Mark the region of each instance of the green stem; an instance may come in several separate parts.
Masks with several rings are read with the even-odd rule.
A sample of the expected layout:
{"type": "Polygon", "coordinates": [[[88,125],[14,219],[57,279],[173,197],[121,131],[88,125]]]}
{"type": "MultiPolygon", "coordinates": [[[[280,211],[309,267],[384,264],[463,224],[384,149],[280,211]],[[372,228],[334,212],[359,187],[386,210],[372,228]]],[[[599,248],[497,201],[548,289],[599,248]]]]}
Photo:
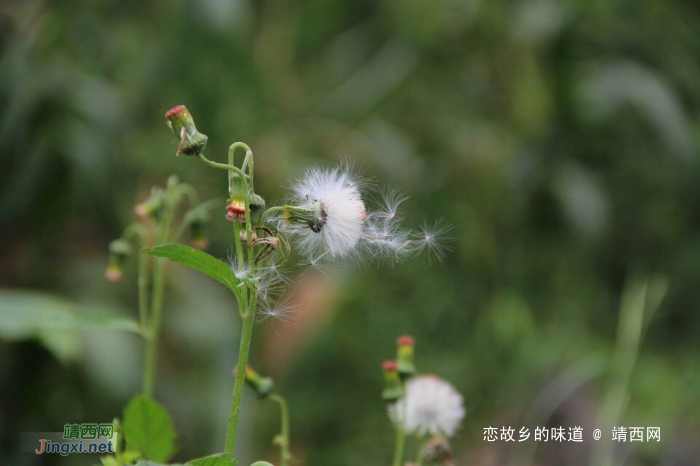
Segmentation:
{"type": "MultiPolygon", "coordinates": [[[[239,311],[243,319],[243,325],[239,349],[237,368],[237,376],[235,381],[227,432],[225,452],[233,459],[236,441],[243,387],[245,370],[248,360],[252,337],[252,333],[257,300],[257,294],[253,286],[249,284],[242,289],[239,298],[239,311]]],[[[237,256],[240,265],[247,261],[250,273],[254,273],[254,252],[249,199],[252,188],[252,165],[253,155],[249,147],[243,143],[235,143],[230,146],[228,154],[228,165],[218,164],[229,168],[229,190],[230,192],[234,174],[241,177],[246,195],[244,199],[245,225],[247,244],[247,253],[244,258],[243,248],[240,236],[240,225],[234,221],[234,231],[237,256]],[[246,159],[245,164],[249,166],[250,182],[244,171],[234,166],[234,158],[235,150],[239,147],[246,149],[246,159]]],[[[204,156],[199,157],[206,161],[204,156]]]]}
{"type": "MultiPolygon", "coordinates": [[[[141,333],[145,337],[147,333],[148,313],[148,259],[145,254],[139,254],[138,265],[138,295],[139,317],[141,333]]],[[[144,226],[138,223],[134,223],[127,227],[123,234],[124,239],[132,241],[139,247],[144,247],[148,237],[147,232],[144,226]]]]}
{"type": "Polygon", "coordinates": [[[423,453],[428,440],[427,438],[420,441],[418,450],[416,456],[416,458],[414,462],[416,466],[422,466],[423,462],[423,453]]]}
{"type": "Polygon", "coordinates": [[[139,254],[138,277],[138,291],[139,313],[140,323],[142,335],[147,336],[148,312],[148,259],[144,253],[139,254]]]}
{"type": "Polygon", "coordinates": [[[275,206],[267,209],[263,214],[261,219],[261,223],[264,224],[267,217],[275,213],[284,211],[284,206],[275,206]]]}
{"type": "MultiPolygon", "coordinates": [[[[237,376],[235,380],[233,395],[229,417],[225,451],[229,456],[233,457],[235,447],[242,395],[245,376],[245,371],[248,359],[252,336],[254,317],[254,309],[246,309],[243,325],[240,343],[237,367],[237,376]]],[[[241,300],[242,304],[246,306],[245,301],[241,300]]]]}
{"type": "Polygon", "coordinates": [[[281,439],[279,443],[281,451],[280,466],[286,466],[291,457],[289,449],[290,448],[289,417],[288,407],[285,399],[280,394],[273,394],[269,397],[280,405],[281,423],[281,431],[280,435],[281,439]]]}
{"type": "Polygon", "coordinates": [[[402,425],[397,425],[396,430],[396,443],[394,456],[393,461],[393,466],[401,466],[402,459],[405,442],[405,433],[402,425]]]}
{"type": "MultiPolygon", "coordinates": [[[[157,358],[157,354],[160,330],[164,288],[165,280],[164,276],[166,260],[162,258],[155,259],[153,270],[153,287],[151,299],[151,309],[149,322],[145,337],[147,346],[145,354],[143,381],[143,394],[148,398],[152,398],[154,392],[157,358]]],[[[174,200],[169,197],[166,200],[163,219],[158,228],[158,234],[157,245],[161,245],[168,241],[174,210],[174,200]]]]}
{"type": "Polygon", "coordinates": [[[396,440],[394,457],[393,462],[393,466],[401,466],[402,463],[406,437],[405,430],[406,415],[407,415],[406,397],[404,393],[402,398],[397,403],[403,403],[403,410],[399,410],[402,414],[401,418],[396,425],[396,440]]]}
{"type": "Polygon", "coordinates": [[[213,167],[226,170],[232,171],[245,179],[246,177],[242,171],[237,167],[231,165],[214,162],[208,159],[202,154],[200,154],[199,157],[203,162],[213,167]]]}

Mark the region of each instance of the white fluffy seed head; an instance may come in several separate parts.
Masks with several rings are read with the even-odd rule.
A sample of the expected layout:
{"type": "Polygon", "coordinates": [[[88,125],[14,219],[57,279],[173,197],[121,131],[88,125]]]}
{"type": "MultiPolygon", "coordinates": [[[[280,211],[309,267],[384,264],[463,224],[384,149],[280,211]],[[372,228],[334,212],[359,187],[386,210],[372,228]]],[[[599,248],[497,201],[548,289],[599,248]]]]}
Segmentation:
{"type": "Polygon", "coordinates": [[[437,435],[441,434],[450,438],[459,427],[465,415],[462,396],[447,382],[434,375],[424,375],[413,378],[406,383],[404,398],[389,406],[389,415],[394,423],[404,422],[404,410],[406,414],[405,427],[407,432],[412,433],[437,435]]]}
{"type": "Polygon", "coordinates": [[[312,209],[320,203],[320,213],[316,232],[310,228],[294,228],[301,250],[309,255],[323,250],[328,251],[332,257],[342,257],[353,251],[362,237],[367,213],[361,194],[362,183],[345,166],[329,170],[311,169],[293,185],[293,203],[303,208],[312,209]]]}

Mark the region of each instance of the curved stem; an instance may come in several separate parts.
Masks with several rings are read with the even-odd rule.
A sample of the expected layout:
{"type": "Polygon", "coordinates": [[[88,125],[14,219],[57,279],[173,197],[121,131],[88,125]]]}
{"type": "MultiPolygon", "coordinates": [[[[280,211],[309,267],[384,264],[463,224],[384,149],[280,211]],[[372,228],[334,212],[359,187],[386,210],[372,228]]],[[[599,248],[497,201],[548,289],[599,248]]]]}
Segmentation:
{"type": "Polygon", "coordinates": [[[211,166],[217,168],[232,171],[245,179],[246,176],[241,169],[232,165],[214,162],[208,159],[202,154],[200,154],[199,157],[202,161],[211,166]]]}
{"type": "Polygon", "coordinates": [[[279,394],[274,393],[270,395],[270,399],[274,400],[280,405],[281,427],[280,439],[279,443],[281,451],[280,466],[286,466],[291,457],[289,450],[290,446],[289,435],[289,416],[288,407],[285,399],[279,394]]]}
{"type": "MultiPolygon", "coordinates": [[[[257,294],[252,284],[247,284],[240,293],[239,304],[239,310],[243,319],[243,325],[239,349],[237,368],[237,376],[235,381],[228,425],[225,451],[232,459],[234,454],[237,434],[245,371],[248,360],[252,337],[252,333],[257,300],[257,294]]],[[[254,251],[249,198],[252,191],[252,170],[249,183],[244,171],[234,166],[234,160],[235,150],[239,147],[243,147],[246,151],[246,159],[243,163],[252,168],[253,153],[245,143],[235,143],[230,146],[228,154],[229,180],[229,192],[231,192],[234,174],[241,177],[246,195],[244,197],[244,204],[245,226],[247,242],[247,253],[244,258],[242,242],[240,236],[240,224],[234,220],[233,224],[238,264],[242,266],[247,262],[250,273],[254,273],[254,251]]]]}
{"type": "Polygon", "coordinates": [[[261,223],[264,224],[268,216],[275,214],[275,213],[284,211],[284,206],[275,206],[267,209],[262,215],[261,219],[261,223]]]}

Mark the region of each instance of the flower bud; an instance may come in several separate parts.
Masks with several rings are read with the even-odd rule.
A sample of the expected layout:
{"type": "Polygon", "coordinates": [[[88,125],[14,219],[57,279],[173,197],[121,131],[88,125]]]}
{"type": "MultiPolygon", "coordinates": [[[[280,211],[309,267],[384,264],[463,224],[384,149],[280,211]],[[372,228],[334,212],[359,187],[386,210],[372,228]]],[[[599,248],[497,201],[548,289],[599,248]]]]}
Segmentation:
{"type": "Polygon", "coordinates": [[[402,379],[407,379],[416,374],[416,369],[414,363],[414,348],[415,342],[414,338],[408,335],[403,335],[397,339],[397,353],[398,371],[402,379]]]}
{"type": "MultiPolygon", "coordinates": [[[[273,378],[267,377],[263,377],[248,365],[247,364],[245,371],[245,382],[257,395],[261,399],[266,398],[272,391],[274,384],[273,378]]],[[[234,376],[238,377],[237,368],[234,371],[234,376]]]]}
{"type": "Polygon", "coordinates": [[[452,458],[452,449],[448,440],[444,436],[438,435],[427,442],[422,453],[424,461],[430,464],[444,464],[452,458]]]}
{"type": "Polygon", "coordinates": [[[176,155],[182,154],[192,156],[198,156],[203,152],[208,140],[207,136],[197,131],[192,116],[184,105],[179,105],[172,108],[166,112],[165,116],[167,124],[173,131],[179,143],[176,155]]]}
{"type": "Polygon", "coordinates": [[[206,233],[206,223],[208,220],[208,213],[203,209],[195,209],[187,213],[186,219],[189,229],[190,237],[190,241],[193,246],[198,249],[205,249],[208,245],[208,239],[206,233]]]}
{"type": "MultiPolygon", "coordinates": [[[[238,221],[244,224],[245,220],[245,194],[244,189],[241,183],[234,181],[232,188],[231,197],[227,202],[225,218],[230,221],[238,221]]],[[[265,206],[265,202],[263,198],[255,193],[251,193],[248,197],[249,207],[251,215],[263,210],[265,206]]]]}
{"type": "Polygon", "coordinates": [[[393,402],[401,398],[403,391],[396,361],[391,360],[384,362],[382,367],[384,372],[384,378],[385,380],[384,389],[382,393],[382,399],[387,402],[393,402]]]}
{"type": "Polygon", "coordinates": [[[309,228],[316,233],[320,233],[326,223],[327,215],[321,202],[316,202],[307,206],[301,206],[283,205],[283,217],[287,222],[302,225],[309,228]]]}
{"type": "Polygon", "coordinates": [[[153,219],[157,219],[160,217],[164,204],[164,191],[158,187],[154,187],[149,198],[143,202],[135,206],[134,211],[135,215],[141,220],[145,220],[149,218],[153,219]]]}
{"type": "Polygon", "coordinates": [[[252,213],[256,213],[256,212],[264,210],[265,206],[265,202],[262,197],[255,193],[251,193],[249,196],[249,206],[252,213]]]}
{"type": "Polygon", "coordinates": [[[118,282],[121,280],[123,273],[123,266],[126,260],[132,251],[131,245],[126,241],[122,239],[118,239],[111,242],[109,246],[110,256],[108,266],[105,272],[105,277],[112,282],[118,282]]]}
{"type": "MultiPolygon", "coordinates": [[[[247,241],[247,232],[244,230],[242,230],[239,235],[240,238],[243,243],[246,243],[247,241]]],[[[256,233],[254,232],[253,231],[252,236],[254,244],[258,241],[258,237],[256,233]]]]}

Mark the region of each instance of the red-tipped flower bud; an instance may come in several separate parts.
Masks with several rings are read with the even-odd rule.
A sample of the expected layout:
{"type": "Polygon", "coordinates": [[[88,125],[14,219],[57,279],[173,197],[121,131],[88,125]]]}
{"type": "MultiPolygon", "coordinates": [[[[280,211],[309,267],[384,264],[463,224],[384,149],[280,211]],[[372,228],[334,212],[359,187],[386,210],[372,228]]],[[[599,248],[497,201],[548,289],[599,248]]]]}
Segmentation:
{"type": "Polygon", "coordinates": [[[123,275],[123,266],[126,260],[132,251],[131,245],[126,241],[122,239],[118,239],[111,242],[109,246],[110,256],[108,266],[105,272],[105,277],[112,282],[119,282],[123,275]]]}
{"type": "Polygon", "coordinates": [[[179,105],[172,108],[166,112],[165,116],[167,124],[173,131],[179,143],[176,155],[182,154],[192,156],[199,156],[203,151],[208,141],[208,137],[202,133],[198,132],[193,119],[187,108],[183,105],[179,105]]]}
{"type": "Polygon", "coordinates": [[[382,367],[384,372],[384,378],[385,380],[384,389],[382,393],[382,399],[389,403],[397,400],[403,395],[403,391],[396,361],[391,360],[383,363],[382,367]]]}
{"type": "Polygon", "coordinates": [[[145,220],[149,218],[154,219],[158,219],[161,215],[164,205],[165,194],[162,188],[158,187],[154,187],[148,199],[134,207],[134,212],[137,217],[142,220],[145,220]]]}
{"type": "Polygon", "coordinates": [[[397,339],[397,351],[398,371],[402,379],[407,379],[414,375],[416,372],[414,361],[414,348],[415,342],[414,338],[408,335],[403,335],[397,339]]]}

